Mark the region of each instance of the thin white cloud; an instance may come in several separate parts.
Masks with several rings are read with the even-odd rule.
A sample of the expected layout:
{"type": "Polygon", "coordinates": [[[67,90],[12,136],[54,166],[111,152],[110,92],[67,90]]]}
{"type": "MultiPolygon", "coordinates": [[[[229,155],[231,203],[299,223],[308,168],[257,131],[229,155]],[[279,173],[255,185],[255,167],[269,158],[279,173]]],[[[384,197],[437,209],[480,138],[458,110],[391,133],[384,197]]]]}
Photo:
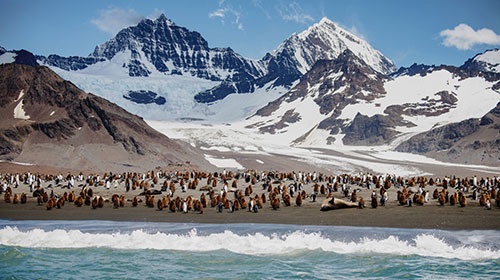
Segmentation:
{"type": "Polygon", "coordinates": [[[447,29],[440,32],[440,36],[444,37],[443,44],[448,47],[455,47],[460,50],[470,50],[476,45],[486,44],[487,45],[500,45],[500,36],[490,29],[484,28],[476,31],[473,28],[466,24],[463,23],[458,25],[453,29],[447,29]]]}
{"type": "Polygon", "coordinates": [[[236,14],[235,15],[235,23],[238,29],[240,30],[244,30],[244,27],[242,22],[241,21],[241,15],[242,14],[238,13],[236,14]]]}
{"type": "Polygon", "coordinates": [[[244,28],[243,24],[241,20],[241,12],[229,5],[224,2],[226,1],[220,1],[219,4],[219,8],[216,10],[208,14],[209,18],[217,18],[222,22],[220,23],[225,24],[225,19],[227,19],[233,24],[240,30],[244,30],[244,28]]]}
{"type": "Polygon", "coordinates": [[[282,5],[279,7],[277,9],[281,16],[283,20],[288,21],[292,21],[303,24],[308,24],[314,21],[314,17],[304,11],[304,10],[300,5],[299,3],[294,1],[295,2],[290,3],[287,5],[282,5]]]}
{"type": "Polygon", "coordinates": [[[228,10],[224,9],[220,8],[221,9],[217,9],[217,10],[210,13],[209,14],[209,18],[216,18],[216,17],[224,19],[222,18],[224,18],[227,11],[228,10]]]}
{"type": "Polygon", "coordinates": [[[111,8],[111,9],[99,11],[99,16],[91,20],[91,23],[95,25],[100,30],[110,34],[114,35],[122,29],[132,25],[134,25],[141,21],[144,17],[132,9],[126,10],[121,9],[117,8],[111,8]]]}

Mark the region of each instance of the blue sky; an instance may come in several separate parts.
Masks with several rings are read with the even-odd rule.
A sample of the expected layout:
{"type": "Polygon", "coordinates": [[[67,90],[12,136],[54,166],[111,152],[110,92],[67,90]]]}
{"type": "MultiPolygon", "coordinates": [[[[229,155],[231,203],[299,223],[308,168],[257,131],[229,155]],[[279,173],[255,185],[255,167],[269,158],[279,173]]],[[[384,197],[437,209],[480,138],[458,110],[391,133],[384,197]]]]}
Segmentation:
{"type": "Polygon", "coordinates": [[[230,47],[245,57],[258,59],[276,48],[293,33],[299,33],[311,25],[326,17],[366,40],[390,59],[398,66],[408,66],[413,63],[459,65],[476,54],[500,45],[500,0],[424,0],[420,1],[364,0],[339,1],[335,0],[203,0],[162,1],[126,0],[121,1],[97,0],[76,1],[64,0],[0,0],[0,45],[9,50],[24,48],[36,54],[46,55],[50,54],[87,56],[98,45],[113,37],[120,28],[136,24],[142,18],[154,18],[163,13],[176,24],[198,32],[208,41],[210,47],[230,47]]]}

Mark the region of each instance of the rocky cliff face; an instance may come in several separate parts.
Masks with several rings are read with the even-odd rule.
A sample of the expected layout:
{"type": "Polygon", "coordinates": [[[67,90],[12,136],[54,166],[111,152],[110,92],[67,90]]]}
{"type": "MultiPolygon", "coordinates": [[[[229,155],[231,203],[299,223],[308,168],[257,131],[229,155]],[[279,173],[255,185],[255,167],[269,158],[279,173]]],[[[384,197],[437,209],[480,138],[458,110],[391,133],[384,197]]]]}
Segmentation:
{"type": "Polygon", "coordinates": [[[122,30],[114,37],[108,41],[96,47],[94,51],[87,57],[63,57],[52,55],[46,58],[41,56],[37,58],[45,64],[67,70],[80,70],[96,63],[110,61],[119,54],[127,54],[126,62],[122,67],[126,68],[130,77],[148,77],[153,71],[171,75],[190,75],[210,80],[219,81],[230,79],[234,75],[247,75],[251,77],[261,76],[262,69],[258,62],[243,58],[229,48],[209,48],[208,43],[199,33],[177,25],[163,15],[154,20],[148,19],[141,21],[138,25],[129,27],[122,30]]]}
{"type": "Polygon", "coordinates": [[[132,115],[116,105],[94,95],[85,93],[69,82],[62,79],[46,67],[35,67],[11,63],[0,65],[0,114],[3,118],[0,122],[0,159],[11,160],[54,166],[94,169],[109,168],[117,169],[121,167],[150,168],[172,164],[198,161],[204,162],[199,156],[184,145],[170,139],[151,128],[138,116],[132,115]]]}
{"type": "Polygon", "coordinates": [[[496,107],[481,118],[472,118],[459,122],[446,125],[414,136],[396,147],[396,151],[423,154],[445,161],[469,163],[478,163],[496,166],[500,165],[500,102],[496,107]]]}
{"type": "Polygon", "coordinates": [[[18,64],[34,66],[38,66],[39,65],[36,60],[36,57],[30,52],[23,49],[22,50],[18,50],[8,51],[4,48],[0,46],[0,64],[5,63],[14,63],[18,64]]]}
{"type": "Polygon", "coordinates": [[[64,57],[54,54],[47,57],[41,56],[36,56],[36,59],[42,62],[42,64],[47,65],[54,66],[67,71],[75,71],[84,69],[91,65],[96,63],[105,61],[105,58],[94,57],[88,56],[90,57],[80,57],[78,56],[64,57]]]}

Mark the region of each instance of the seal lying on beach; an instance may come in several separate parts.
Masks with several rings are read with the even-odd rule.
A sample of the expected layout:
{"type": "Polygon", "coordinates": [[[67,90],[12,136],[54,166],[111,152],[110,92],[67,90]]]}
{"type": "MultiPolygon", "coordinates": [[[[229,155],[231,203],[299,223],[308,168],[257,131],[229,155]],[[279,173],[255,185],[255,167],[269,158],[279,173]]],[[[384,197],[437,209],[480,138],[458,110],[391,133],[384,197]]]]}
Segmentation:
{"type": "Polygon", "coordinates": [[[354,208],[359,206],[359,204],[357,203],[347,201],[337,198],[332,197],[324,200],[321,206],[321,211],[326,211],[338,209],[349,208],[354,208]]]}

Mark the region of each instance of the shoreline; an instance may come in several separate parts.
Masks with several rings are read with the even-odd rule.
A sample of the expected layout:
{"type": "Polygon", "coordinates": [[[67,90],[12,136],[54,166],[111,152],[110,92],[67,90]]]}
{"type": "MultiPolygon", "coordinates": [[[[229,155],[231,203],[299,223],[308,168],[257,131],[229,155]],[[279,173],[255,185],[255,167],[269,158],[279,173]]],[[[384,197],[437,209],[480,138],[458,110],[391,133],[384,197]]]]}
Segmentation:
{"type": "MultiPolygon", "coordinates": [[[[363,197],[366,205],[364,209],[355,208],[339,209],[327,211],[320,211],[322,203],[328,196],[318,191],[316,201],[312,202],[311,195],[315,185],[329,186],[325,179],[315,182],[306,179],[301,189],[308,195],[303,201],[301,206],[296,206],[295,199],[298,193],[291,199],[291,205],[287,206],[283,203],[282,194],[278,195],[280,206],[276,211],[272,208],[268,198],[257,213],[249,212],[247,208],[229,213],[227,208],[220,213],[209,205],[203,209],[203,214],[192,211],[185,213],[177,209],[175,213],[166,208],[160,211],[157,207],[157,201],[167,196],[167,191],[160,191],[162,185],[175,185],[177,189],[172,196],[172,200],[178,197],[183,201],[188,197],[198,201],[203,193],[209,202],[207,187],[213,183],[209,183],[207,178],[200,177],[198,184],[195,188],[181,190],[182,176],[186,178],[185,184],[193,182],[192,176],[177,174],[163,174],[156,178],[141,176],[139,181],[149,186],[149,190],[155,192],[153,207],[147,207],[145,203],[144,189],[139,187],[126,192],[125,179],[116,179],[106,187],[104,176],[89,186],[85,180],[76,182],[71,189],[64,187],[68,184],[65,178],[57,184],[53,179],[43,181],[41,186],[45,192],[61,197],[66,193],[74,192],[78,196],[83,188],[92,189],[93,195],[103,197],[105,201],[102,208],[93,209],[90,205],[77,206],[72,202],[67,202],[59,210],[55,207],[50,210],[46,210],[46,203],[38,205],[37,200],[30,191],[30,186],[22,181],[17,188],[7,183],[13,193],[19,196],[23,193],[27,194],[27,204],[14,204],[5,202],[3,192],[0,201],[0,220],[69,220],[73,221],[84,220],[110,221],[151,222],[216,224],[253,223],[307,225],[431,229],[462,230],[500,230],[500,209],[495,204],[495,198],[491,198],[491,210],[479,205],[479,201],[471,199],[472,191],[464,193],[468,198],[467,207],[462,207],[457,204],[452,206],[447,202],[443,207],[430,195],[429,201],[421,206],[414,204],[413,206],[399,205],[396,193],[404,188],[395,184],[387,189],[388,199],[385,206],[379,206],[375,209],[371,208],[370,199],[373,191],[380,192],[372,182],[370,190],[351,177],[345,185],[352,192],[356,190],[358,199],[363,197]],[[115,194],[122,195],[126,201],[123,207],[114,208],[110,198],[115,194]],[[131,201],[135,196],[141,201],[133,208],[131,201]]],[[[249,202],[251,197],[271,196],[268,189],[264,188],[263,181],[248,182],[241,177],[232,177],[228,182],[227,200],[234,201],[235,190],[244,192],[247,187],[252,186],[251,195],[244,196],[245,201],[249,202]],[[237,187],[232,189],[234,183],[237,187]]],[[[285,178],[273,178],[270,183],[273,188],[289,188],[296,181],[285,178]]],[[[215,196],[220,195],[224,184],[219,174],[213,189],[215,196]]],[[[436,189],[443,190],[442,186],[428,184],[423,188],[430,194],[436,189]]],[[[340,189],[331,193],[337,199],[348,200],[340,189]]],[[[449,187],[450,196],[459,191],[449,187]]],[[[417,188],[406,186],[410,189],[416,190],[417,188]]]]}
{"type": "Polygon", "coordinates": [[[166,209],[161,211],[141,205],[134,207],[127,205],[122,208],[115,209],[109,204],[100,209],[93,209],[89,206],[76,207],[75,205],[66,205],[59,209],[46,210],[45,205],[39,206],[34,202],[21,205],[10,205],[2,201],[0,205],[0,219],[7,220],[39,220],[43,221],[58,220],[78,221],[83,220],[109,221],[148,222],[184,223],[216,224],[250,223],[281,224],[331,226],[402,228],[457,230],[500,230],[500,209],[493,207],[490,211],[477,205],[473,205],[462,208],[458,206],[448,206],[428,205],[411,207],[388,204],[387,206],[380,206],[376,209],[366,208],[339,209],[323,212],[319,210],[322,202],[316,202],[300,207],[294,206],[284,207],[274,210],[266,205],[256,213],[249,212],[245,209],[230,213],[224,209],[222,213],[218,213],[214,208],[205,208],[203,214],[193,212],[183,213],[177,212],[173,213],[166,209]]]}

